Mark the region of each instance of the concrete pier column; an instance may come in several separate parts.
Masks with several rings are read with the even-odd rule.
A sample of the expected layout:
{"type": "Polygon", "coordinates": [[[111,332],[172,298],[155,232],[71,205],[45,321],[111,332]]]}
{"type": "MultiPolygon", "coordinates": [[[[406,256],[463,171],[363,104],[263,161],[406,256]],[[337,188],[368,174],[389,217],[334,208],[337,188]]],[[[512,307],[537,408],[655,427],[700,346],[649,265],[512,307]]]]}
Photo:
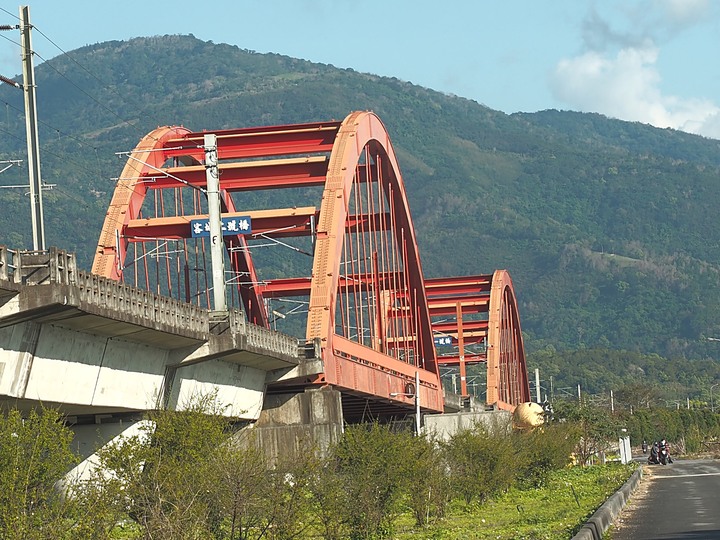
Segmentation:
{"type": "Polygon", "coordinates": [[[245,432],[244,436],[253,438],[256,445],[264,451],[267,458],[272,462],[281,457],[291,457],[305,451],[310,447],[321,455],[325,453],[330,446],[340,440],[343,432],[343,418],[340,392],[327,387],[319,389],[308,389],[300,393],[276,394],[266,395],[263,409],[257,422],[245,432]]]}

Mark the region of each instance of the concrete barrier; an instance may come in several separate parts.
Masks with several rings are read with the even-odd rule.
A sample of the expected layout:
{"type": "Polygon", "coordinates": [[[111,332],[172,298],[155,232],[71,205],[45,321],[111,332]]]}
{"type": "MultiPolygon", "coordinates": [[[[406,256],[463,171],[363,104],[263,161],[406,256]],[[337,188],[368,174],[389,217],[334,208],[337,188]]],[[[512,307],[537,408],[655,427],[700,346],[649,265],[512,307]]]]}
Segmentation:
{"type": "Polygon", "coordinates": [[[642,477],[642,466],[639,466],[622,487],[605,501],[571,540],[601,540],[604,534],[613,523],[639,484],[642,477]]]}

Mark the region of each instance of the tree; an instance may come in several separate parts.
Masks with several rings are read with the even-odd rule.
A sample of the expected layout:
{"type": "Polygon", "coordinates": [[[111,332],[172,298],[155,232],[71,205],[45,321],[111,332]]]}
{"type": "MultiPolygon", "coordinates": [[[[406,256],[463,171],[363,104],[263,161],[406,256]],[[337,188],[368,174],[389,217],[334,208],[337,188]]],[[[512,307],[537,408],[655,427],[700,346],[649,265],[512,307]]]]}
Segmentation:
{"type": "Polygon", "coordinates": [[[182,411],[153,411],[139,428],[139,434],[119,439],[99,451],[100,466],[93,480],[107,497],[113,498],[124,506],[123,510],[141,529],[148,538],[194,539],[200,537],[211,538],[220,529],[222,517],[211,509],[212,493],[217,487],[219,475],[217,454],[230,436],[225,431],[229,421],[212,408],[213,395],[196,399],[182,411]]]}
{"type": "Polygon", "coordinates": [[[635,382],[624,385],[615,394],[618,403],[624,405],[629,409],[636,410],[642,407],[647,408],[657,402],[660,398],[660,393],[657,388],[642,382],[635,382]]]}
{"type": "Polygon", "coordinates": [[[19,410],[13,408],[5,415],[0,415],[0,530],[5,540],[60,538],[83,516],[77,514],[72,500],[65,498],[58,484],[78,458],[70,449],[73,433],[64,425],[62,416],[57,410],[46,408],[30,409],[25,418],[19,410]]]}
{"type": "Polygon", "coordinates": [[[579,403],[573,400],[559,400],[554,403],[555,418],[575,424],[579,430],[580,438],[575,450],[579,463],[583,465],[589,464],[592,456],[605,451],[616,441],[623,426],[619,418],[611,415],[607,409],[585,403],[579,403]]]}

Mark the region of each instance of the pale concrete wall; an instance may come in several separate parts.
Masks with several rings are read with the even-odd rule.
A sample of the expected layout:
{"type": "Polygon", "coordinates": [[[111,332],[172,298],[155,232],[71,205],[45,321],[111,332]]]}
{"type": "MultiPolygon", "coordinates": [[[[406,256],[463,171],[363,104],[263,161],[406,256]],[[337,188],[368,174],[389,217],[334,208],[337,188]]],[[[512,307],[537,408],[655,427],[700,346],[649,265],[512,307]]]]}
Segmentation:
{"type": "Polygon", "coordinates": [[[163,384],[168,351],[122,340],[107,338],[43,324],[41,331],[24,397],[39,401],[141,410],[155,408],[158,396],[163,384]]]}
{"type": "Polygon", "coordinates": [[[271,395],[266,397],[264,408],[257,423],[252,427],[245,430],[238,437],[240,441],[251,442],[263,451],[268,459],[272,462],[281,457],[290,458],[306,451],[310,448],[321,455],[325,453],[330,446],[340,440],[343,432],[343,422],[341,396],[337,390],[324,388],[306,390],[305,392],[293,394],[271,395]]]}
{"type": "Polygon", "coordinates": [[[5,395],[14,398],[22,398],[31,364],[36,340],[40,327],[33,323],[24,323],[13,326],[0,328],[0,395],[5,395]]]}
{"type": "Polygon", "coordinates": [[[146,420],[122,422],[103,424],[76,425],[71,427],[75,435],[73,441],[73,448],[80,456],[82,460],[79,464],[68,472],[65,477],[66,481],[87,480],[98,469],[99,464],[96,452],[101,448],[121,438],[136,436],[142,436],[148,433],[148,429],[151,424],[146,420]]]}
{"type": "Polygon", "coordinates": [[[496,410],[491,411],[450,413],[435,415],[426,415],[423,417],[424,421],[424,433],[429,436],[434,436],[441,440],[447,441],[454,435],[463,430],[470,430],[481,424],[493,428],[498,427],[504,429],[511,429],[512,423],[512,416],[508,411],[496,410]]]}
{"type": "Polygon", "coordinates": [[[266,371],[219,360],[211,360],[201,363],[177,369],[168,405],[172,409],[182,409],[199,396],[216,394],[216,403],[225,415],[247,420],[255,420],[259,418],[262,409],[265,389],[266,371]]]}
{"type": "Polygon", "coordinates": [[[217,359],[182,367],[170,367],[170,352],[166,349],[116,338],[110,338],[51,325],[26,322],[0,329],[0,396],[31,400],[43,403],[59,403],[69,406],[88,407],[88,414],[95,410],[145,410],[158,408],[166,385],[170,385],[167,404],[171,408],[182,408],[199,396],[215,394],[217,408],[227,415],[247,420],[259,419],[264,397],[266,371],[217,359]]]}

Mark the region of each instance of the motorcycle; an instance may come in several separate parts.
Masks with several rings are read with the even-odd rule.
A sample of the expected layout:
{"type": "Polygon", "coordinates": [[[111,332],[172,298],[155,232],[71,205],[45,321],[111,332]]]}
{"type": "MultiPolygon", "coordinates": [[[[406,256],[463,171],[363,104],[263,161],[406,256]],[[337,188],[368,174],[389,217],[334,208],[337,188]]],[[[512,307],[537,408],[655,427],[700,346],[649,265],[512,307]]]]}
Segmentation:
{"type": "Polygon", "coordinates": [[[647,463],[650,464],[660,464],[659,451],[659,446],[657,442],[654,442],[651,448],[649,457],[648,458],[647,463]]]}
{"type": "Polygon", "coordinates": [[[664,439],[662,441],[653,443],[647,462],[649,464],[659,464],[666,465],[673,462],[673,461],[669,453],[669,446],[664,439]]]}
{"type": "Polygon", "coordinates": [[[665,465],[669,463],[674,463],[669,453],[668,445],[665,439],[662,439],[659,444],[659,453],[658,457],[661,464],[665,465]]]}

